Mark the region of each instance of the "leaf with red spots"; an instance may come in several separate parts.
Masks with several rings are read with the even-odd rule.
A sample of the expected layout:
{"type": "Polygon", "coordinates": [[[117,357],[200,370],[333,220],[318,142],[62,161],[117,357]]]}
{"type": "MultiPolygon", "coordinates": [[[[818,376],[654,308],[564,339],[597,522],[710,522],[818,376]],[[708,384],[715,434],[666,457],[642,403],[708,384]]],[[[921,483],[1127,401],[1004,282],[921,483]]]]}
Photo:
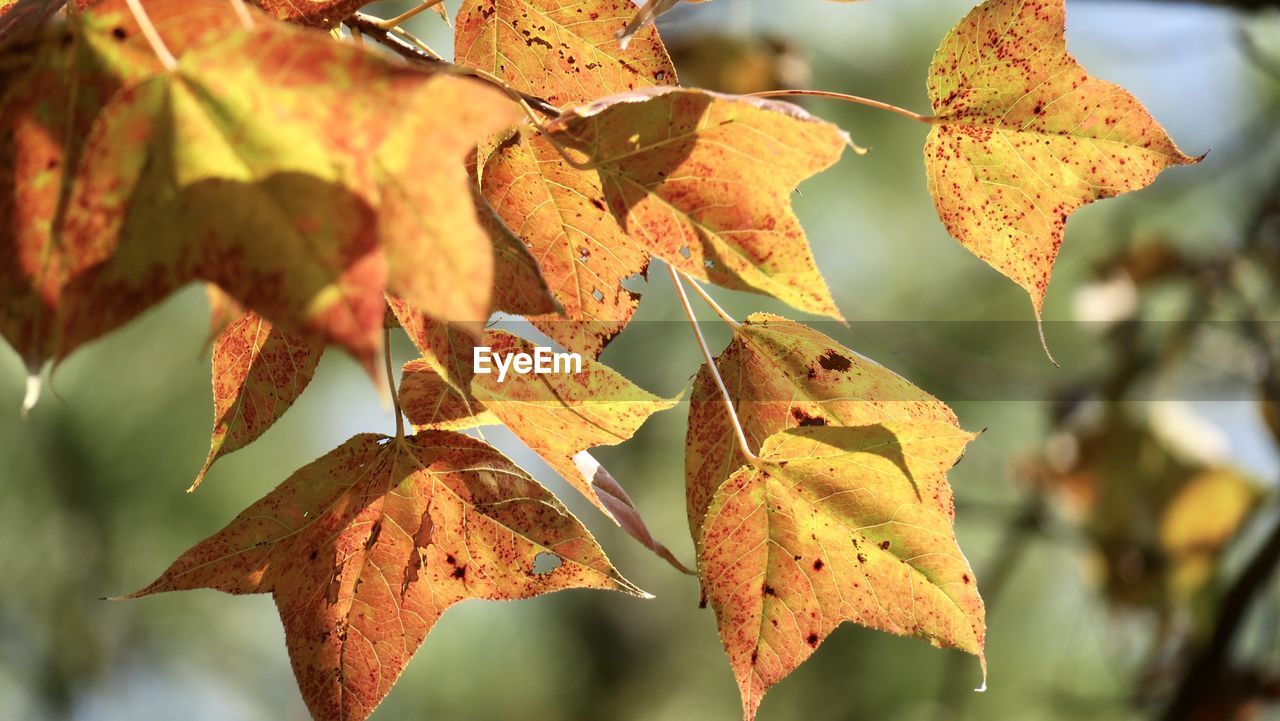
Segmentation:
{"type": "MultiPolygon", "coordinates": [[[[768,437],[791,428],[831,425],[852,427],[911,422],[944,423],[959,428],[955,415],[945,404],[888,369],[807,326],[775,316],[761,313],[752,315],[736,330],[732,341],[715,363],[734,399],[735,409],[754,453],[768,437]]],[[[687,498],[690,527],[696,541],[713,494],[730,474],[747,461],[739,451],[732,426],[710,374],[704,366],[693,383],[686,447],[687,498]]]]}
{"type": "Polygon", "coordinates": [[[272,593],[284,625],[287,649],[303,697],[316,721],[364,721],[385,696],[444,610],[465,599],[521,599],[570,588],[592,588],[644,595],[614,568],[587,529],[557,499],[492,447],[472,438],[448,432],[427,432],[401,439],[361,434],[299,471],[221,530],[184,553],[151,585],[127,597],[208,587],[233,594],[272,593]]]}
{"type": "Polygon", "coordinates": [[[928,88],[935,115],[925,149],[929,188],[944,226],[969,250],[1028,291],[1038,317],[1069,214],[1085,204],[1147,186],[1164,168],[1198,162],[1182,153],[1136,98],[1119,86],[1091,77],[1066,50],[1064,0],[989,0],[974,10],[944,39],[930,67],[928,88]]]}
{"type": "Polygon", "coordinates": [[[833,124],[819,120],[790,104],[691,89],[657,88],[611,97],[567,111],[547,128],[556,142],[582,152],[598,179],[611,212],[635,243],[691,276],[729,288],[773,296],[803,311],[840,318],[839,311],[815,263],[805,235],[789,201],[799,183],[836,163],[848,143],[848,137],[833,124]]]}
{"type": "MultiPolygon", "coordinates": [[[[652,414],[671,408],[676,402],[650,394],[603,364],[584,358],[580,370],[571,365],[556,367],[547,361],[552,373],[510,373],[500,381],[497,371],[475,374],[465,392],[440,374],[438,355],[406,364],[399,397],[408,419],[417,427],[458,430],[501,423],[547,462],[566,481],[644,545],[678,566],[668,550],[652,538],[628,494],[617,481],[585,452],[591,448],[616,445],[630,439],[652,414]]],[[[491,331],[482,343],[494,357],[534,354],[536,346],[510,333],[491,331]]],[[[472,370],[472,353],[469,345],[454,349],[452,364],[472,370]]]]}
{"type": "MultiPolygon", "coordinates": [[[[0,195],[0,329],[31,370],[50,358],[62,359],[78,345],[126,322],[156,300],[136,292],[93,303],[84,299],[90,279],[117,252],[117,237],[111,233],[74,232],[79,205],[75,198],[87,160],[96,153],[93,138],[119,91],[162,69],[121,2],[103,2],[92,16],[82,16],[77,23],[51,23],[35,38],[4,50],[0,83],[0,186],[8,190],[0,195]]],[[[240,27],[223,2],[210,1],[201,3],[153,3],[151,18],[175,44],[189,42],[194,31],[217,33],[240,27]]],[[[123,168],[111,167],[107,175],[118,178],[123,168]]],[[[135,167],[136,159],[123,167],[135,167]]]]}
{"type": "Polygon", "coordinates": [[[465,0],[456,18],[455,58],[458,63],[490,72],[510,85],[559,107],[645,87],[676,84],[675,73],[658,33],[651,28],[638,35],[624,51],[615,36],[635,11],[631,0],[586,0],[578,3],[561,0],[465,0]]]}
{"type": "Polygon", "coordinates": [[[362,7],[369,4],[375,0],[249,0],[254,4],[260,7],[274,18],[284,21],[302,25],[325,28],[335,27],[362,7]]]}
{"type": "MultiPolygon", "coordinates": [[[[98,261],[72,301],[59,306],[50,354],[60,357],[82,342],[108,332],[192,279],[207,279],[282,328],[314,340],[341,344],[373,371],[381,339],[385,290],[478,333],[492,306],[493,264],[490,239],[471,202],[465,160],[477,142],[517,119],[518,109],[498,91],[467,79],[430,75],[398,66],[360,48],[261,17],[253,30],[243,30],[223,2],[157,2],[153,12],[172,16],[156,25],[180,59],[177,68],[130,86],[111,100],[89,130],[84,161],[68,200],[63,242],[108,246],[88,259],[98,261]],[[214,7],[237,25],[192,42],[204,17],[197,9],[214,7]],[[454,108],[447,116],[434,111],[442,105],[454,108]]],[[[122,15],[114,2],[92,32],[105,45],[130,34],[102,24],[122,15]]]]}
{"type": "Polygon", "coordinates": [[[207,460],[192,485],[191,490],[199,486],[213,464],[218,458],[244,447],[259,437],[283,415],[310,383],[324,347],[274,327],[255,313],[246,313],[220,333],[213,346],[213,394],[215,410],[211,446],[207,460]]]}
{"type": "MultiPolygon", "coordinates": [[[[594,358],[629,323],[639,303],[639,294],[623,286],[624,280],[645,277],[650,253],[632,243],[608,209],[599,176],[570,167],[547,140],[533,129],[523,128],[480,158],[480,187],[496,213],[537,259],[543,275],[564,312],[530,316],[532,324],[565,347],[594,358]]],[[[560,106],[659,84],[676,82],[675,70],[655,30],[649,29],[623,52],[614,36],[635,8],[628,0],[597,0],[568,4],[555,0],[468,0],[459,11],[455,38],[457,62],[495,74],[513,87],[560,106]]]]}
{"type": "Polygon", "coordinates": [[[857,427],[806,427],[783,431],[764,440],[757,463],[738,469],[713,495],[699,539],[699,569],[707,599],[715,611],[721,635],[741,691],[745,717],[753,720],[764,694],[808,658],[835,628],[846,621],[896,634],[913,636],[983,657],[986,615],[971,570],[954,537],[952,496],[946,475],[973,436],[948,423],[909,420],[857,427]]]}

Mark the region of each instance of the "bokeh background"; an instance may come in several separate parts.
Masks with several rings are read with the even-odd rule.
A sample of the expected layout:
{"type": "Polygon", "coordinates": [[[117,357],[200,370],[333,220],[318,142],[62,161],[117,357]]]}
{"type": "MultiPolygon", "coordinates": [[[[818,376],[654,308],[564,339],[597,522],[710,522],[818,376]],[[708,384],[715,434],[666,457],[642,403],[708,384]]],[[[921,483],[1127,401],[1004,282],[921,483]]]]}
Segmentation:
{"type": "MultiPolygon", "coordinates": [[[[1149,190],[1085,208],[1072,219],[1046,308],[1048,340],[1063,368],[1052,367],[1041,352],[1026,295],[949,239],[933,212],[920,162],[926,128],[888,113],[826,101],[804,103],[872,149],[804,185],[794,201],[849,326],[818,326],[949,401],[969,429],[987,429],[951,477],[957,497],[957,530],[988,603],[990,691],[973,694],[981,674],[972,658],[846,625],[764,701],[762,720],[955,719],[1280,719],[1280,608],[1278,498],[1276,319],[1280,272],[1280,13],[1268,3],[1070,1],[1069,46],[1088,69],[1133,91],[1190,154],[1212,151],[1202,166],[1168,172],[1149,190]]],[[[301,721],[308,717],[294,684],[272,600],[200,591],[124,603],[98,600],[145,585],[186,547],[211,533],[294,471],[357,432],[391,430],[391,412],[352,360],[330,351],[308,393],[260,442],[219,462],[198,494],[183,493],[206,454],[211,412],[204,293],[191,287],[123,330],[76,353],[57,370],[40,406],[19,418],[25,371],[7,346],[0,354],[0,720],[301,721]]],[[[657,599],[573,591],[520,603],[467,602],[446,614],[374,719],[680,721],[739,718],[739,699],[709,610],[698,610],[698,584],[637,547],[500,430],[486,433],[562,496],[596,533],[619,567],[657,599]]],[[[925,72],[937,43],[971,6],[969,0],[883,0],[849,5],[807,0],[723,0],[670,13],[661,25],[686,81],[738,91],[801,85],[866,95],[925,112],[925,72]]],[[[631,492],[657,535],[687,561],[692,557],[683,504],[684,406],[655,418],[631,443],[596,453],[631,492]]],[[[686,388],[701,360],[663,273],[653,273],[637,321],[603,358],[650,391],[672,396],[686,388]]],[[[715,291],[734,315],[763,310],[798,316],[766,298],[715,291]]],[[[409,26],[440,52],[450,52],[449,30],[426,13],[409,26]]],[[[705,326],[717,349],[728,334],[707,312],[705,326]]],[[[369,11],[388,17],[410,3],[381,3],[369,11]]]]}

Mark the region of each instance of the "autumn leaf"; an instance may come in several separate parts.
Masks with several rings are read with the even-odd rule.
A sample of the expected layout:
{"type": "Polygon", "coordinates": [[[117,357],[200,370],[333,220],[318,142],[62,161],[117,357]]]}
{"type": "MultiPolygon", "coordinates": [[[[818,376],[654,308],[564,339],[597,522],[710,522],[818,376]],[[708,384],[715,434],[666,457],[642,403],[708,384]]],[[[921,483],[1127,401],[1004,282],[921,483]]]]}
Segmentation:
{"type": "MultiPolygon", "coordinates": [[[[735,329],[733,340],[717,359],[716,365],[733,397],[735,408],[753,452],[757,453],[767,438],[796,427],[898,425],[914,422],[958,426],[954,413],[942,402],[881,365],[849,349],[810,327],[775,316],[758,312],[735,329]]],[[[710,375],[704,366],[696,378],[692,392],[686,444],[686,472],[689,521],[695,542],[702,536],[703,518],[715,492],[730,474],[747,462],[737,447],[734,430],[710,375]]]]}
{"type": "Polygon", "coordinates": [[[259,437],[283,415],[310,383],[321,356],[323,347],[274,327],[261,317],[252,312],[244,314],[220,333],[213,346],[213,394],[215,411],[210,452],[206,461],[189,490],[196,490],[217,458],[244,447],[259,437]]]}
{"type": "Polygon", "coordinates": [[[336,26],[364,6],[370,4],[371,0],[249,0],[276,19],[303,25],[326,28],[330,28],[336,26]]]}
{"type": "MultiPolygon", "coordinates": [[[[639,303],[639,293],[623,286],[625,280],[645,277],[650,253],[632,244],[607,208],[599,176],[572,168],[542,134],[525,127],[480,157],[479,184],[497,215],[536,257],[548,285],[564,311],[528,317],[531,323],[562,346],[593,358],[629,323],[639,303]]],[[[635,9],[628,0],[592,0],[586,4],[567,4],[554,0],[467,0],[458,13],[455,37],[457,62],[491,73],[517,89],[561,106],[662,83],[676,83],[676,73],[656,31],[648,30],[624,53],[613,36],[635,9]]]]}
{"type": "Polygon", "coordinates": [[[492,243],[494,273],[492,311],[525,316],[553,314],[562,315],[565,309],[553,295],[539,264],[523,241],[511,230],[483,194],[479,186],[476,157],[474,153],[468,160],[467,168],[473,182],[469,186],[479,225],[489,236],[492,243]]]}
{"type": "MultiPolygon", "coordinates": [[[[67,0],[0,0],[0,45],[35,29],[48,20],[67,4],[67,0]]],[[[90,0],[77,0],[77,8],[83,8],[90,4],[90,0]]]]}
{"type": "MultiPolygon", "coordinates": [[[[465,392],[439,372],[440,361],[426,358],[406,364],[400,390],[400,402],[409,420],[418,428],[464,429],[501,423],[547,463],[567,482],[638,541],[679,567],[672,554],[652,537],[628,494],[611,474],[585,452],[591,448],[616,445],[628,440],[652,414],[671,408],[676,403],[649,393],[598,361],[583,359],[581,370],[543,374],[513,374],[500,381],[496,373],[476,374],[465,392]]],[[[505,357],[521,353],[533,354],[535,346],[516,335],[496,330],[488,333],[483,342],[493,356],[505,357]]],[[[455,349],[452,362],[472,368],[469,346],[455,349]]]]}
{"type": "Polygon", "coordinates": [[[625,279],[646,277],[650,255],[631,241],[606,208],[603,189],[597,176],[579,171],[565,164],[553,146],[533,130],[522,129],[496,149],[484,166],[481,188],[497,214],[528,247],[539,263],[542,274],[565,312],[531,316],[528,321],[564,347],[595,359],[630,321],[639,305],[640,294],[622,285],[625,279]]]}
{"type": "Polygon", "coordinates": [[[928,89],[935,115],[924,151],[929,188],[944,225],[965,247],[1029,292],[1036,314],[1040,315],[1053,264],[1061,245],[1067,216],[1085,204],[1147,186],[1164,168],[1198,162],[1182,153],[1136,98],[1122,88],[1090,76],[1066,50],[1064,0],[987,0],[957,25],[943,41],[930,67],[928,89]]]}
{"type": "Polygon", "coordinates": [[[571,3],[560,0],[465,0],[457,16],[455,38],[455,62],[492,73],[511,86],[545,100],[558,107],[641,88],[676,83],[675,72],[658,35],[651,29],[639,35],[625,51],[614,36],[635,10],[631,0],[589,0],[571,3]]]}
{"type": "Polygon", "coordinates": [[[303,698],[317,721],[364,721],[384,697],[445,609],[465,599],[520,599],[569,588],[592,588],[644,595],[612,566],[587,529],[548,492],[493,448],[470,437],[444,432],[427,432],[402,439],[367,434],[358,436],[299,471],[217,533],[188,550],[152,584],[126,598],[207,587],[235,594],[272,593],[285,628],[286,644],[303,698]]]}
{"type": "Polygon", "coordinates": [[[752,720],[766,691],[800,665],[840,623],[847,621],[896,634],[912,636],[982,657],[985,634],[984,609],[970,568],[954,538],[952,498],[946,475],[973,436],[948,423],[914,421],[857,427],[810,427],[786,430],[764,441],[758,463],[738,470],[714,493],[700,537],[699,569],[742,695],[745,717],[752,720]]]}
{"type": "MultiPolygon", "coordinates": [[[[470,80],[430,75],[394,65],[368,52],[317,33],[263,20],[248,32],[238,27],[181,54],[177,69],[130,88],[130,96],[117,98],[86,141],[100,150],[80,169],[68,231],[74,237],[121,238],[110,263],[97,267],[79,308],[113,308],[133,297],[142,308],[195,277],[215,282],[238,300],[288,331],[345,347],[372,372],[380,346],[385,292],[389,290],[434,314],[463,323],[477,334],[490,311],[493,270],[489,238],[469,200],[465,159],[477,141],[516,119],[516,107],[497,91],[470,80]],[[431,110],[443,103],[457,109],[446,118],[431,110]]],[[[63,310],[89,338],[111,329],[120,319],[63,310]]],[[[190,13],[179,18],[189,24],[199,18],[190,13]]]]}
{"type": "Polygon", "coordinates": [[[582,152],[603,186],[605,202],[630,237],[654,255],[691,276],[729,288],[773,296],[803,311],[839,318],[840,314],[815,263],[804,232],[791,208],[790,197],[802,181],[836,163],[848,143],[848,137],[835,126],[811,116],[793,105],[755,98],[728,96],[693,89],[657,88],[620,95],[571,109],[547,127],[554,141],[582,152]]]}
{"type": "MultiPolygon", "coordinates": [[[[73,230],[79,206],[75,200],[87,161],[95,155],[93,135],[102,123],[110,101],[127,101],[135,95],[116,95],[162,69],[121,2],[100,2],[95,12],[63,27],[53,23],[28,43],[6,48],[2,59],[7,71],[0,80],[0,135],[10,139],[0,146],[0,185],[13,190],[0,195],[0,330],[30,369],[38,369],[47,358],[61,359],[81,344],[123,324],[167,293],[167,287],[138,288],[110,299],[87,300],[92,273],[100,273],[117,251],[117,236],[91,228],[80,234],[73,230]]],[[[174,43],[189,43],[192,32],[217,34],[240,26],[223,3],[212,0],[194,3],[152,2],[151,19],[174,43]]],[[[113,179],[138,167],[136,158],[105,174],[113,179]]]]}

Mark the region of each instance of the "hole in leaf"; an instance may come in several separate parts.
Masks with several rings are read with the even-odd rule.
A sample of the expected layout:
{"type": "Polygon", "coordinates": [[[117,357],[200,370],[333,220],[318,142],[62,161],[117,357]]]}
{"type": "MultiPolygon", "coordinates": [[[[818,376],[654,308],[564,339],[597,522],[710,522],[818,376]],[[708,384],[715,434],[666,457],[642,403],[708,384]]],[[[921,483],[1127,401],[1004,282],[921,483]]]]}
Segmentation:
{"type": "Polygon", "coordinates": [[[592,292],[592,296],[597,302],[601,302],[604,298],[604,294],[598,289],[597,289],[592,292]]]}
{"type": "Polygon", "coordinates": [[[532,569],[532,573],[538,575],[543,575],[556,571],[563,563],[563,559],[559,556],[553,553],[547,552],[541,552],[535,557],[532,569]]]}
{"type": "Polygon", "coordinates": [[[679,250],[679,252],[683,258],[687,259],[691,257],[691,249],[687,246],[682,246],[679,250]]]}

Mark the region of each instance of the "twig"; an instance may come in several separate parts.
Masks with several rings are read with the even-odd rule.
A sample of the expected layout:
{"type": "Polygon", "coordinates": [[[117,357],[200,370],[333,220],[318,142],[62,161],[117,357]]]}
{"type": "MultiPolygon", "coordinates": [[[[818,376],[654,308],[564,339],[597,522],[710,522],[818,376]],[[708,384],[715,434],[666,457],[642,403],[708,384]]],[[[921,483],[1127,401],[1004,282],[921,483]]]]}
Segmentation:
{"type": "Polygon", "coordinates": [[[734,428],[741,451],[751,465],[757,465],[759,457],[753,452],[749,444],[730,395],[719,372],[712,354],[703,335],[682,282],[680,272],[668,263],[668,268],[686,315],[694,333],[709,370],[718,388],[727,413],[734,428]]]}
{"type": "Polygon", "coordinates": [[[681,275],[689,282],[691,286],[704,302],[708,304],[721,319],[735,329],[740,327],[741,323],[727,313],[701,285],[694,279],[686,273],[680,271],[681,275]]]}

